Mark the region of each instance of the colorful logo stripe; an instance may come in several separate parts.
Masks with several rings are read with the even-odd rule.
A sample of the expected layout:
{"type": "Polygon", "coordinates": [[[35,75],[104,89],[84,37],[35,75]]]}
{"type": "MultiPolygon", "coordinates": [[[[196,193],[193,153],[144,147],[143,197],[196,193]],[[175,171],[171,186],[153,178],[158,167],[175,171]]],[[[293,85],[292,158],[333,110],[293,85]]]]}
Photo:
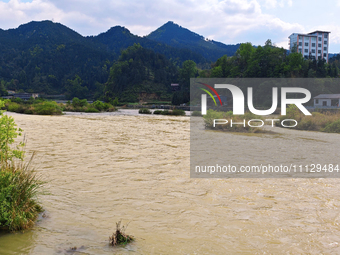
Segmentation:
{"type": "Polygon", "coordinates": [[[210,96],[213,100],[215,104],[216,107],[217,105],[216,100],[215,99],[211,93],[207,90],[202,88],[199,88],[204,91],[208,94],[210,95],[210,96]]]}
{"type": "MultiPolygon", "coordinates": [[[[198,82],[199,83],[205,86],[213,91],[219,100],[219,101],[222,107],[222,102],[220,97],[216,90],[212,87],[209,85],[204,83],[198,82]]],[[[213,99],[215,103],[215,105],[217,105],[216,102],[211,93],[208,93],[205,89],[205,93],[206,91],[213,99]]]]}

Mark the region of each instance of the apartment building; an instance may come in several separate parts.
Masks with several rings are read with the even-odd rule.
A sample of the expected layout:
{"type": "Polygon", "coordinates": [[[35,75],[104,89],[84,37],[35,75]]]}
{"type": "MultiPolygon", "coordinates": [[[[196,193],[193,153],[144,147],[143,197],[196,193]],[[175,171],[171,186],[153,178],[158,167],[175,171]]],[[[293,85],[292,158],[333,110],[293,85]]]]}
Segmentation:
{"type": "Polygon", "coordinates": [[[293,33],[289,36],[290,42],[289,40],[290,51],[292,52],[294,45],[296,50],[302,54],[305,58],[318,59],[325,59],[328,64],[329,36],[330,32],[324,31],[317,31],[319,30],[306,34],[293,33]]]}

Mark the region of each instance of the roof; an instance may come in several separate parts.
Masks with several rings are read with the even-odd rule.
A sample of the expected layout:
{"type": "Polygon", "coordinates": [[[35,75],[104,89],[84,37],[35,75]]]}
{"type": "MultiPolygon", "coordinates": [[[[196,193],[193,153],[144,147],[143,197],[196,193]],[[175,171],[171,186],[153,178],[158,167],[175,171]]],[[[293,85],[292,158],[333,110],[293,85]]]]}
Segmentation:
{"type": "Polygon", "coordinates": [[[316,99],[340,99],[340,94],[321,94],[315,97],[313,98],[316,99]]]}
{"type": "Polygon", "coordinates": [[[317,30],[315,31],[307,34],[321,33],[332,33],[327,31],[325,31],[317,30]]]}

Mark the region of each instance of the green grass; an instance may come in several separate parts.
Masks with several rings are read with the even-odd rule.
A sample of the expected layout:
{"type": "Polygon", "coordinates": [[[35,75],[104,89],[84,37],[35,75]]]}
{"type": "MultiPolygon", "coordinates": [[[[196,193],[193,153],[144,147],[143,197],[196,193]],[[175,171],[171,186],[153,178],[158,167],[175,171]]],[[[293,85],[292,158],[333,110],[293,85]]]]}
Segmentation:
{"type": "Polygon", "coordinates": [[[2,166],[0,170],[0,229],[7,231],[12,231],[23,230],[32,227],[39,214],[43,210],[37,199],[37,195],[40,193],[40,189],[43,183],[39,179],[36,174],[35,171],[30,168],[30,163],[24,164],[26,163],[20,162],[16,163],[13,161],[6,166],[2,166]]]}
{"type": "MultiPolygon", "coordinates": [[[[336,112],[326,112],[322,113],[318,112],[312,112],[311,116],[305,115],[294,105],[290,105],[287,110],[287,114],[280,117],[280,122],[276,122],[276,126],[281,126],[281,121],[285,119],[295,119],[298,123],[294,129],[303,130],[314,131],[318,131],[332,133],[340,133],[340,111],[336,112]]],[[[294,124],[295,123],[289,123],[287,121],[286,125],[294,124]]]]}
{"type": "MultiPolygon", "coordinates": [[[[13,117],[5,115],[4,116],[0,110],[0,228],[2,230],[13,231],[26,229],[34,225],[34,223],[40,212],[42,212],[42,208],[37,199],[37,195],[39,194],[43,183],[40,181],[35,172],[31,167],[32,158],[27,164],[23,162],[25,151],[23,150],[24,142],[15,145],[15,138],[21,135],[23,130],[17,127],[13,117]]],[[[4,106],[5,102],[0,100],[0,109],[4,106]]]]}

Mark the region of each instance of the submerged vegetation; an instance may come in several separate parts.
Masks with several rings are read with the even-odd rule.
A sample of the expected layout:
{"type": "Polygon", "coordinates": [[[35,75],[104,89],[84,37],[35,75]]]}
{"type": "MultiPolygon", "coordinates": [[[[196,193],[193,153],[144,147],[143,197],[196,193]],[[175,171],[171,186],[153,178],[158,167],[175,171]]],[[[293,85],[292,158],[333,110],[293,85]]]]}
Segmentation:
{"type": "Polygon", "coordinates": [[[142,108],[141,109],[140,108],[138,112],[140,113],[138,114],[151,114],[152,112],[147,108],[142,108]]]}
{"type": "MultiPolygon", "coordinates": [[[[5,115],[0,112],[0,230],[14,231],[30,228],[38,216],[39,213],[42,212],[42,208],[37,200],[37,196],[43,183],[39,179],[34,171],[31,167],[32,156],[31,160],[27,163],[23,162],[25,152],[23,150],[24,143],[22,141],[14,147],[15,138],[22,135],[22,130],[17,127],[12,117],[5,115]]],[[[0,101],[0,106],[4,106],[4,102],[0,101]]]]}
{"type": "MultiPolygon", "coordinates": [[[[323,112],[325,113],[317,112],[312,112],[311,116],[304,115],[295,105],[290,105],[287,110],[287,115],[281,116],[280,121],[276,123],[277,126],[281,126],[280,122],[284,119],[294,119],[299,123],[293,128],[300,130],[319,131],[331,133],[340,133],[340,111],[334,112],[323,112]]],[[[286,125],[295,125],[291,120],[291,123],[287,123],[286,125]]]]}
{"type": "Polygon", "coordinates": [[[153,113],[153,114],[166,115],[180,116],[184,116],[186,115],[184,110],[179,109],[176,109],[172,110],[155,110],[153,113]]]}
{"type": "MultiPolygon", "coordinates": [[[[43,115],[61,115],[63,111],[80,112],[104,112],[102,111],[111,112],[117,110],[112,104],[104,102],[97,100],[91,104],[85,99],[80,100],[76,97],[69,101],[65,104],[61,103],[57,103],[54,101],[46,101],[43,99],[32,99],[25,101],[17,98],[13,99],[6,99],[2,108],[8,111],[12,112],[28,114],[43,115]]],[[[116,102],[118,105],[118,100],[116,99],[112,102],[116,102]]]]}
{"type": "MultiPolygon", "coordinates": [[[[165,115],[180,116],[184,116],[186,115],[184,110],[180,109],[174,109],[172,110],[155,110],[153,113],[153,114],[158,115],[165,115]]],[[[139,109],[139,114],[152,114],[152,112],[147,108],[143,108],[139,109]]]]}
{"type": "Polygon", "coordinates": [[[124,245],[134,240],[134,239],[132,236],[125,234],[125,231],[128,225],[126,226],[122,226],[121,228],[121,221],[120,221],[116,223],[116,230],[109,238],[109,244],[113,246],[120,245],[124,245]]]}

